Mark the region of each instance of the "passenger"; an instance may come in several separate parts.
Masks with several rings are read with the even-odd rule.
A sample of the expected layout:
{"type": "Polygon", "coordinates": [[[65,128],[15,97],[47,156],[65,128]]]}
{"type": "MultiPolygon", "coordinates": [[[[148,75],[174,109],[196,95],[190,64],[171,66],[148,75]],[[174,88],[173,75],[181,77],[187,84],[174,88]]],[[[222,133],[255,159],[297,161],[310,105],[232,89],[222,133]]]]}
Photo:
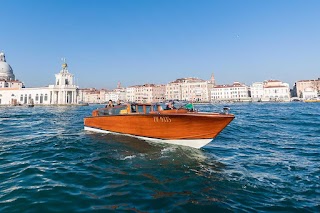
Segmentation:
{"type": "Polygon", "coordinates": [[[106,108],[113,108],[114,107],[113,103],[114,102],[110,99],[108,103],[105,107],[106,108]]]}
{"type": "Polygon", "coordinates": [[[173,102],[169,102],[167,106],[166,105],[166,110],[168,110],[177,109],[174,107],[174,103],[173,102]]]}
{"type": "Polygon", "coordinates": [[[136,106],[135,105],[131,105],[131,112],[134,113],[136,112],[136,106]]]}
{"type": "Polygon", "coordinates": [[[107,111],[109,115],[110,115],[114,114],[112,112],[113,106],[114,108],[113,101],[111,100],[109,100],[108,104],[104,107],[107,108],[107,111]]]}
{"type": "Polygon", "coordinates": [[[117,103],[117,105],[121,105],[121,102],[118,98],[117,103]]]}

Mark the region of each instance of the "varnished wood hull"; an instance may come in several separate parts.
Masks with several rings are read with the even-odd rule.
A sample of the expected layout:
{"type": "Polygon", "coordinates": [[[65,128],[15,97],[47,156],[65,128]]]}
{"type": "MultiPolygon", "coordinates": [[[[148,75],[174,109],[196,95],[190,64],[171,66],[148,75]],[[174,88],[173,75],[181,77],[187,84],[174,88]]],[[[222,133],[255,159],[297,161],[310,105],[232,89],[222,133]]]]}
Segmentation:
{"type": "Polygon", "coordinates": [[[118,133],[145,139],[156,140],[160,140],[163,142],[189,146],[199,148],[210,142],[215,137],[234,119],[233,115],[214,114],[202,113],[181,113],[177,114],[133,114],[86,117],[84,120],[85,129],[93,131],[103,132],[118,133]]]}

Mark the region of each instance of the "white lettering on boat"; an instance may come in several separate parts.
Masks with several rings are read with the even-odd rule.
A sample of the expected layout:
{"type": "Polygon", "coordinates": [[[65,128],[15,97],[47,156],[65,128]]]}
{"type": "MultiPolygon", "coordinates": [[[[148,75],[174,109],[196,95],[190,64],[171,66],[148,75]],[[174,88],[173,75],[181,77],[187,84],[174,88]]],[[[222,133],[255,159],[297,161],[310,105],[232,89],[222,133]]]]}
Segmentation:
{"type": "Polygon", "coordinates": [[[164,116],[166,117],[160,116],[156,116],[158,117],[153,117],[154,122],[171,122],[171,121],[170,117],[164,116]]]}

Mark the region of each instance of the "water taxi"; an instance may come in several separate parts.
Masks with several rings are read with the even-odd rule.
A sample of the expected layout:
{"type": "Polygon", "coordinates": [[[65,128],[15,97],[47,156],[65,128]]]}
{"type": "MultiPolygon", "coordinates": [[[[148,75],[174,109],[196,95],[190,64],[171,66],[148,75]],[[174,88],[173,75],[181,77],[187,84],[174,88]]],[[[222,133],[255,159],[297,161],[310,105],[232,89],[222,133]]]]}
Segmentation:
{"type": "Polygon", "coordinates": [[[162,142],[171,144],[187,146],[195,148],[200,148],[211,142],[234,118],[235,116],[229,113],[226,107],[222,113],[210,113],[198,112],[186,107],[181,107],[177,109],[164,110],[160,104],[126,104],[108,108],[102,108],[94,110],[91,116],[84,118],[84,129],[90,131],[102,133],[109,133],[120,134],[138,138],[143,140],[155,142],[162,142]]]}

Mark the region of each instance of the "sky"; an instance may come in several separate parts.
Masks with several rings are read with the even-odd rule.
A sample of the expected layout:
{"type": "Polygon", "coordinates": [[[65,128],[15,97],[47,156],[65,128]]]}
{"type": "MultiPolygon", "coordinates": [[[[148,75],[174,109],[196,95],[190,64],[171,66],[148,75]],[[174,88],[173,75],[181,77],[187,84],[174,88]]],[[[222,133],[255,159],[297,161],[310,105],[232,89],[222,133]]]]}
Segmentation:
{"type": "Polygon", "coordinates": [[[54,75],[60,71],[62,62],[60,58],[66,58],[71,73],[75,75],[76,83],[80,88],[100,88],[114,89],[119,81],[123,87],[148,83],[165,84],[183,77],[196,77],[209,80],[213,72],[217,84],[231,84],[236,81],[250,85],[255,82],[273,79],[289,83],[291,88],[297,80],[316,79],[320,77],[320,1],[316,0],[85,0],[0,0],[0,50],[5,52],[7,61],[12,67],[16,78],[24,82],[26,87],[36,87],[54,84],[54,75]]]}

